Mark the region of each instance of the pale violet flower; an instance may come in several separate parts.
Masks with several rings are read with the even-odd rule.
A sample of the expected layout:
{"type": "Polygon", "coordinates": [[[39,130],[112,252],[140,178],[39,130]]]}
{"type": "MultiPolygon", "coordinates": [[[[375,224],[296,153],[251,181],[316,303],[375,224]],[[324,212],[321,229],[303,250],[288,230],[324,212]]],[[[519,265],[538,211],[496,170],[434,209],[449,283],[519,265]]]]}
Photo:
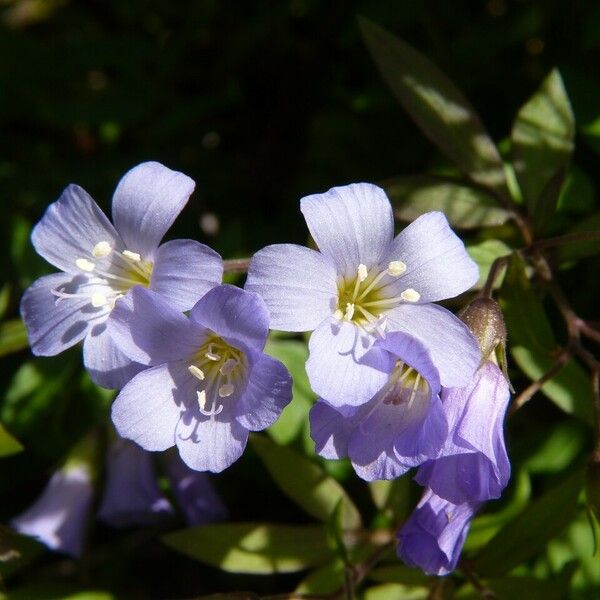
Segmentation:
{"type": "Polygon", "coordinates": [[[434,494],[431,490],[427,489],[418,505],[398,533],[397,555],[408,565],[421,568],[426,574],[442,576],[446,575],[456,568],[473,517],[481,505],[477,503],[464,503],[456,505],[434,494]]]}
{"type": "Polygon", "coordinates": [[[219,472],[239,458],[246,445],[249,431],[263,430],[273,424],[291,399],[291,378],[283,364],[263,353],[269,329],[267,309],[259,295],[227,284],[211,289],[192,309],[188,318],[159,294],[140,287],[118,302],[109,323],[111,334],[122,350],[133,360],[151,367],[138,374],[121,390],[112,407],[112,419],[119,434],[152,451],[165,450],[176,445],[184,462],[195,470],[219,472]]]}
{"type": "Polygon", "coordinates": [[[32,536],[52,550],[77,557],[81,555],[85,541],[87,525],[91,511],[93,495],[93,484],[89,467],[84,464],[71,464],[55,472],[41,495],[29,509],[11,521],[11,526],[17,531],[25,535],[32,536]]]}
{"type": "Polygon", "coordinates": [[[316,445],[316,451],[325,458],[336,459],[348,456],[357,474],[368,481],[398,477],[410,469],[438,456],[448,434],[448,428],[440,397],[440,384],[438,372],[425,346],[415,338],[399,332],[392,332],[376,344],[367,356],[376,351],[384,355],[379,357],[380,364],[388,363],[389,378],[367,403],[357,407],[343,404],[343,397],[337,400],[335,407],[322,400],[313,406],[310,413],[311,435],[316,445]]]}
{"type": "Polygon", "coordinates": [[[334,188],[325,193],[306,197],[301,200],[301,210],[319,251],[291,244],[268,246],[255,254],[250,264],[246,288],[262,295],[269,310],[272,329],[288,331],[313,331],[309,344],[310,355],[306,367],[311,385],[315,392],[331,404],[360,405],[374,396],[388,379],[389,371],[386,360],[369,352],[375,341],[393,330],[407,333],[425,344],[439,373],[441,384],[446,387],[460,387],[466,385],[478,366],[480,354],[477,344],[468,328],[448,310],[431,303],[455,296],[469,289],[478,279],[478,268],[468,255],[462,242],[451,230],[444,215],[439,212],[425,213],[395,237],[392,207],[383,190],[373,185],[363,183],[334,188]]]}
{"type": "Polygon", "coordinates": [[[503,423],[510,396],[507,382],[501,370],[492,361],[485,361],[465,388],[443,390],[442,395],[443,408],[449,425],[449,434],[438,459],[427,462],[420,467],[415,478],[422,485],[430,488],[439,496],[456,504],[467,502],[482,502],[500,497],[509,480],[511,470],[504,439],[503,423]]]}
{"type": "Polygon", "coordinates": [[[123,354],[107,334],[106,323],[116,303],[135,286],[148,287],[165,296],[178,310],[188,310],[208,290],[221,282],[223,266],[219,254],[194,240],[174,240],[159,246],[161,240],[186,203],[194,188],[193,180],[156,162],[147,162],[137,166],[124,175],[114,193],[112,207],[114,226],[85,191],[77,185],[68,186],[57,201],[50,205],[42,219],[33,230],[32,241],[37,253],[63,272],[41,277],[25,293],[21,302],[21,313],[27,327],[32,352],[37,355],[55,355],[84,339],[84,363],[94,381],[105,387],[119,388],[141,369],[123,354]]]}

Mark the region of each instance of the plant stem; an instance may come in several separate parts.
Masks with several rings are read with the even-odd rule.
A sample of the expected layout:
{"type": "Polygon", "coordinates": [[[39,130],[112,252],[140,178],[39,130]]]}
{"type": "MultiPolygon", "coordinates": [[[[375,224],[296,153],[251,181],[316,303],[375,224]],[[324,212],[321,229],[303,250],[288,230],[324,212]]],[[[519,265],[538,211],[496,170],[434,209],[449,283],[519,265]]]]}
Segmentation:
{"type": "Polygon", "coordinates": [[[223,261],[224,265],[224,273],[243,273],[247,272],[250,262],[251,258],[246,258],[242,259],[229,259],[223,261]]]}

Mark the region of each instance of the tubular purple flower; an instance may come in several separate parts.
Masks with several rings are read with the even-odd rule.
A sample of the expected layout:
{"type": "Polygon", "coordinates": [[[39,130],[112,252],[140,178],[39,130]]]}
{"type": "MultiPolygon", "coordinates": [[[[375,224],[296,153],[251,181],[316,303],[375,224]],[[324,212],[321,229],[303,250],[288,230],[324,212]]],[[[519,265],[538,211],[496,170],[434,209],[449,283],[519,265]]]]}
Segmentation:
{"type": "Polygon", "coordinates": [[[331,404],[359,405],[369,400],[384,384],[388,377],[387,364],[378,362],[373,355],[365,357],[376,340],[391,331],[403,331],[426,344],[439,371],[441,384],[452,388],[466,385],[480,362],[480,352],[469,329],[451,313],[433,302],[455,296],[469,289],[478,279],[478,267],[469,257],[461,240],[452,232],[444,215],[439,212],[425,213],[395,237],[392,207],[383,190],[373,185],[363,183],[334,188],[325,193],[306,197],[301,200],[301,210],[319,251],[289,244],[268,246],[255,254],[250,264],[246,288],[262,295],[270,312],[272,328],[287,331],[313,331],[309,344],[310,355],[306,367],[313,390],[331,404]]]}
{"type": "Polygon", "coordinates": [[[37,253],[63,272],[41,277],[26,291],[21,302],[21,313],[27,327],[33,354],[46,356],[55,355],[84,339],[84,363],[94,381],[105,387],[119,388],[141,369],[118,349],[107,333],[106,323],[116,302],[136,286],[148,287],[160,293],[181,310],[188,310],[208,290],[221,282],[223,267],[221,257],[208,247],[192,240],[171,241],[159,246],[160,241],[186,203],[195,186],[193,180],[156,162],[147,162],[136,166],[123,176],[114,193],[112,207],[114,226],[85,191],[77,185],[68,186],[57,201],[51,204],[32,232],[32,241],[37,253]]]}
{"type": "Polygon", "coordinates": [[[108,451],[104,492],[98,515],[99,519],[114,527],[126,527],[153,524],[174,513],[170,503],[159,490],[152,461],[152,455],[130,441],[119,439],[115,439],[108,451]]]}
{"type": "Polygon", "coordinates": [[[180,455],[187,465],[196,470],[219,472],[237,460],[245,448],[249,431],[259,431],[273,424],[291,399],[291,378],[283,364],[262,352],[268,335],[268,313],[260,296],[229,285],[223,285],[212,289],[193,306],[188,319],[159,294],[138,286],[117,304],[108,323],[110,334],[129,358],[151,367],[138,374],[121,390],[112,407],[112,418],[119,435],[134,441],[147,450],[158,451],[177,445],[180,455]]]}
{"type": "Polygon", "coordinates": [[[80,556],[83,550],[86,532],[86,527],[91,511],[93,492],[92,478],[88,466],[80,464],[66,466],[54,474],[38,500],[26,511],[12,520],[11,524],[14,529],[25,535],[32,536],[52,550],[76,557],[80,556]]]}
{"type": "Polygon", "coordinates": [[[456,568],[472,519],[481,504],[473,503],[465,503],[456,505],[435,495],[431,490],[427,489],[415,510],[399,531],[397,536],[399,541],[397,549],[398,556],[408,565],[421,568],[426,574],[442,576],[446,575],[456,568]]]}
{"type": "Polygon", "coordinates": [[[421,485],[431,488],[438,495],[456,504],[467,502],[481,502],[499,497],[509,481],[511,471],[504,440],[503,423],[510,396],[507,383],[500,369],[492,362],[486,361],[477,372],[468,386],[464,388],[442,390],[442,404],[449,426],[449,435],[439,458],[421,465],[415,478],[421,485]]]}
{"type": "Polygon", "coordinates": [[[386,383],[368,402],[359,407],[337,403],[335,408],[322,400],[313,407],[310,414],[311,432],[318,453],[325,458],[341,458],[348,455],[357,474],[365,480],[388,479],[400,476],[411,468],[437,456],[447,436],[448,429],[440,398],[440,385],[439,376],[428,351],[420,341],[404,333],[397,332],[389,334],[375,345],[369,353],[378,352],[380,364],[387,363],[389,375],[386,383]]]}
{"type": "Polygon", "coordinates": [[[171,482],[173,490],[187,524],[193,526],[205,524],[224,520],[228,518],[228,512],[220,497],[214,487],[209,475],[189,468],[177,455],[171,455],[167,462],[167,473],[171,482]]]}

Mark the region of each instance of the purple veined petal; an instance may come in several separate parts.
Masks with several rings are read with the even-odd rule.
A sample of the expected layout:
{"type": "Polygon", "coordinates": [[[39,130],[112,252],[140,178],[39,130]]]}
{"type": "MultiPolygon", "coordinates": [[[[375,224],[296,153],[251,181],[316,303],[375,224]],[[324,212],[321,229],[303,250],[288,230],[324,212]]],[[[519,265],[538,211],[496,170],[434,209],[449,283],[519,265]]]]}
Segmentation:
{"type": "Polygon", "coordinates": [[[80,258],[92,258],[91,253],[96,244],[104,240],[114,247],[122,248],[122,241],[111,223],[87,192],[80,187],[72,184],[65,189],[57,201],[50,205],[41,220],[33,229],[31,238],[36,251],[51,264],[66,272],[80,275],[81,271],[75,261],[80,258]]]}
{"type": "Polygon", "coordinates": [[[184,174],[170,169],[157,162],[145,162],[133,168],[122,177],[113,195],[112,211],[114,224],[128,250],[140,254],[145,260],[152,260],[159,243],[187,202],[195,187],[194,181],[184,174]]]}
{"type": "Polygon", "coordinates": [[[473,335],[465,324],[449,311],[440,306],[432,304],[420,305],[411,305],[405,304],[388,312],[388,330],[405,332],[421,341],[426,347],[439,373],[441,385],[445,387],[464,387],[468,384],[479,365],[481,358],[479,347],[473,335]]]}
{"type": "Polygon", "coordinates": [[[358,423],[358,419],[352,416],[361,410],[356,407],[345,407],[352,409],[346,415],[342,414],[323,400],[318,400],[311,409],[309,415],[311,437],[315,443],[315,450],[321,456],[328,459],[340,459],[348,456],[348,441],[353,430],[358,423]]]}
{"type": "Polygon", "coordinates": [[[33,283],[26,291],[21,301],[20,311],[28,331],[29,341],[33,354],[47,356],[55,355],[74,345],[85,337],[93,326],[105,321],[109,313],[105,307],[95,308],[91,305],[89,297],[60,298],[52,292],[78,294],[83,286],[90,285],[87,276],[57,273],[42,277],[33,283]]]}
{"type": "Polygon", "coordinates": [[[91,328],[84,341],[83,348],[83,359],[84,365],[94,383],[108,389],[120,389],[129,381],[146,367],[139,363],[133,361],[120,350],[110,336],[105,322],[91,328]]]}
{"type": "Polygon", "coordinates": [[[269,312],[271,328],[286,331],[312,331],[325,319],[331,315],[336,308],[338,291],[337,286],[337,276],[334,264],[329,258],[311,249],[291,244],[270,245],[258,251],[251,259],[245,289],[259,294],[264,300],[269,312]]]}
{"type": "Polygon", "coordinates": [[[368,401],[385,383],[393,366],[393,361],[388,353],[377,348],[373,348],[375,337],[366,333],[355,325],[346,321],[338,321],[332,317],[323,322],[312,334],[309,343],[309,357],[306,364],[306,369],[312,389],[321,397],[334,407],[346,404],[356,406],[368,401]]]}
{"type": "Polygon", "coordinates": [[[117,301],[107,323],[108,332],[118,348],[131,359],[146,365],[155,365],[188,357],[198,350],[206,336],[205,330],[186,317],[166,299],[157,293],[136,285],[127,295],[117,301]]]}
{"type": "Polygon", "coordinates": [[[172,506],[159,489],[152,461],[152,455],[132,442],[120,439],[116,439],[109,448],[106,467],[107,471],[102,501],[97,518],[114,527],[126,527],[155,524],[173,513],[172,506]]]}
{"type": "Polygon", "coordinates": [[[457,506],[437,496],[430,490],[426,490],[417,507],[398,533],[399,543],[397,549],[398,555],[407,565],[421,568],[426,574],[442,576],[446,575],[455,569],[457,564],[473,517],[480,505],[465,503],[457,506]]]}
{"type": "Polygon", "coordinates": [[[267,309],[261,297],[256,293],[246,291],[231,285],[220,285],[210,290],[196,303],[190,314],[190,319],[199,325],[212,331],[235,346],[244,350],[251,350],[262,351],[267,339],[269,328],[269,318],[267,309]]]}
{"type": "Polygon", "coordinates": [[[159,293],[166,298],[176,308],[182,311],[190,310],[194,305],[207,291],[221,283],[223,272],[223,261],[219,254],[207,246],[193,240],[173,240],[159,246],[154,256],[154,265],[151,278],[150,289],[159,293]]]}
{"type": "Polygon", "coordinates": [[[91,512],[93,488],[90,474],[86,466],[78,465],[55,472],[41,495],[33,505],[23,513],[12,520],[11,524],[14,529],[23,534],[36,538],[50,549],[77,557],[81,555],[85,540],[87,522],[91,512]]]}
{"type": "Polygon", "coordinates": [[[192,407],[182,415],[177,427],[176,436],[176,441],[181,458],[190,468],[199,471],[221,472],[241,456],[247,443],[248,435],[248,430],[236,420],[234,410],[235,402],[234,398],[227,398],[228,402],[223,402],[223,411],[212,417],[201,415],[197,407],[192,407]]]}
{"type": "Polygon", "coordinates": [[[284,365],[280,362],[266,355],[256,353],[250,361],[252,366],[249,374],[246,388],[236,404],[236,419],[243,427],[251,431],[259,431],[271,426],[279,417],[283,409],[292,400],[292,379],[284,365]]]}
{"type": "Polygon", "coordinates": [[[225,520],[229,517],[228,511],[217,492],[208,474],[190,469],[177,454],[172,454],[167,461],[167,473],[172,484],[173,491],[188,525],[193,526],[225,520]]]}
{"type": "Polygon", "coordinates": [[[359,264],[364,264],[369,268],[379,263],[393,237],[393,213],[389,200],[381,188],[368,183],[359,183],[330,189],[327,193],[307,196],[301,199],[301,210],[306,220],[310,232],[321,252],[335,263],[338,274],[347,277],[355,277],[359,264]]]}
{"type": "Polygon", "coordinates": [[[383,262],[402,261],[407,267],[404,274],[387,285],[385,289],[386,295],[395,296],[408,288],[416,290],[420,295],[420,303],[432,302],[454,297],[472,287],[479,279],[479,270],[476,264],[469,256],[462,241],[451,229],[444,214],[440,212],[430,212],[422,215],[410,224],[393,240],[383,262]]]}
{"type": "Polygon", "coordinates": [[[175,445],[176,441],[175,430],[182,414],[186,409],[186,403],[196,398],[196,381],[190,374],[184,362],[175,362],[150,368],[139,373],[122,389],[112,405],[112,420],[119,435],[135,442],[146,450],[155,451],[165,450],[175,445]]]}

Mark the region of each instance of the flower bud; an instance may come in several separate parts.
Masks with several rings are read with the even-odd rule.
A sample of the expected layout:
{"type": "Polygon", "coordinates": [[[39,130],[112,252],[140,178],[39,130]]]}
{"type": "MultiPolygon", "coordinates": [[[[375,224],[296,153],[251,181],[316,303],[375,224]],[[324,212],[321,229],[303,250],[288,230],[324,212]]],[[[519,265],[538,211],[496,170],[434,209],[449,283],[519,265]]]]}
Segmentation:
{"type": "Polygon", "coordinates": [[[477,298],[459,312],[458,316],[469,328],[478,340],[484,360],[491,359],[491,355],[499,345],[504,350],[506,339],[506,329],[502,313],[498,304],[493,300],[489,298],[477,298]]]}

